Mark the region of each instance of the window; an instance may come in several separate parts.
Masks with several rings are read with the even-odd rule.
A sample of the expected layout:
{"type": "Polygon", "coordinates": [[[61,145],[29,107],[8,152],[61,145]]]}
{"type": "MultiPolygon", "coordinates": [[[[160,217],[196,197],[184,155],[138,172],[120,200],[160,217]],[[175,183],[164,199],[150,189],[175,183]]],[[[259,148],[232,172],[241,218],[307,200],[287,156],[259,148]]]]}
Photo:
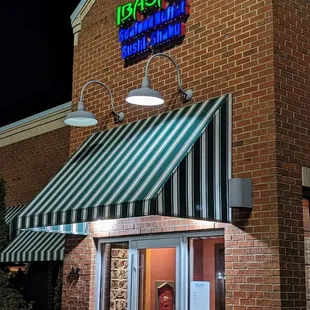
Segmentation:
{"type": "Polygon", "coordinates": [[[150,310],[170,308],[175,305],[175,292],[176,270],[176,248],[173,247],[169,248],[150,248],[138,250],[139,254],[139,300],[138,309],[143,310],[150,309],[150,310]]]}
{"type": "MultiPolygon", "coordinates": [[[[224,240],[222,237],[212,238],[190,238],[191,258],[191,267],[190,280],[199,283],[208,283],[208,291],[209,298],[208,302],[211,310],[225,310],[225,267],[224,244],[224,240]]],[[[190,310],[194,310],[192,308],[190,304],[190,310]]],[[[192,291],[192,286],[190,286],[192,291]]]]}
{"type": "MultiPolygon", "coordinates": [[[[308,199],[304,199],[302,200],[303,210],[303,215],[304,229],[306,232],[310,232],[310,223],[309,206],[309,201],[308,199]]],[[[308,236],[308,234],[305,235],[308,236]]]]}
{"type": "Polygon", "coordinates": [[[103,244],[102,248],[103,254],[102,258],[101,279],[100,291],[101,291],[100,309],[119,310],[127,310],[127,300],[128,278],[128,255],[129,251],[128,242],[121,242],[119,243],[109,243],[103,244]]]}
{"type": "Polygon", "coordinates": [[[204,304],[204,310],[225,310],[225,280],[224,257],[224,238],[217,232],[218,236],[206,237],[203,233],[174,235],[156,236],[147,236],[133,237],[129,240],[109,240],[109,242],[100,244],[101,252],[100,275],[100,299],[97,310],[181,310],[187,309],[192,310],[196,309],[193,302],[204,304]],[[207,288],[201,295],[197,290],[193,290],[193,284],[207,288]]]}

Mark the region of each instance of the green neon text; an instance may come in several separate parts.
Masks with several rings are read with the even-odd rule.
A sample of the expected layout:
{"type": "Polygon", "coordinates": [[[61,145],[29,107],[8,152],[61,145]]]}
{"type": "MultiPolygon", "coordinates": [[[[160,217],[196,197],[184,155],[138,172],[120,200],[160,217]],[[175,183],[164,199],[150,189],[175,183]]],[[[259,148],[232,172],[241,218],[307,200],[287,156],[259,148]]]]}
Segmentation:
{"type": "Polygon", "coordinates": [[[129,3],[117,7],[117,11],[116,20],[117,26],[120,26],[126,22],[131,20],[133,21],[140,20],[141,18],[141,13],[144,12],[149,9],[158,8],[164,8],[165,6],[166,1],[164,0],[136,0],[135,3],[129,3]]]}

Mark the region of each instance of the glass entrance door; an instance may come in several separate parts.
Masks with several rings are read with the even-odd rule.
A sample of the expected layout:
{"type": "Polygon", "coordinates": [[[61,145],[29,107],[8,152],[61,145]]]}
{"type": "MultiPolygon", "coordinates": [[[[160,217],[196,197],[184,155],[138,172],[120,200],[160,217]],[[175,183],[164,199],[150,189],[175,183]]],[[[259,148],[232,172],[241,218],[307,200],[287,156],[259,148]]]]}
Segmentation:
{"type": "Polygon", "coordinates": [[[152,240],[132,241],[131,247],[132,263],[131,304],[131,310],[180,310],[182,301],[180,294],[181,276],[185,272],[181,273],[182,255],[180,255],[182,246],[182,238],[174,238],[172,239],[162,239],[152,240]]]}
{"type": "Polygon", "coordinates": [[[193,310],[197,309],[212,310],[225,310],[225,271],[224,238],[220,232],[207,236],[206,232],[192,234],[186,234],[177,237],[173,236],[142,236],[125,239],[106,239],[99,244],[98,261],[100,268],[98,279],[98,301],[97,310],[193,310]]]}

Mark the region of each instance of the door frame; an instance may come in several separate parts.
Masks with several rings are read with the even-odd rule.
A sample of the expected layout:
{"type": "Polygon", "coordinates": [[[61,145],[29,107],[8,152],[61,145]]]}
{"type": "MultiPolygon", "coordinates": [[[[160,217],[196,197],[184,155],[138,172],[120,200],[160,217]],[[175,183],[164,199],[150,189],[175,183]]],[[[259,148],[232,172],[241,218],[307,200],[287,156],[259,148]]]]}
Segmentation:
{"type": "MultiPolygon", "coordinates": [[[[105,243],[125,242],[129,242],[128,271],[128,287],[127,304],[128,310],[134,310],[138,309],[136,304],[132,309],[132,288],[135,283],[133,283],[132,269],[133,265],[133,259],[138,256],[131,251],[138,251],[131,246],[139,243],[139,245],[148,244],[156,245],[156,243],[161,244],[165,244],[169,247],[168,245],[171,240],[180,248],[176,248],[176,293],[179,297],[174,310],[188,310],[189,287],[190,273],[189,269],[191,256],[188,242],[189,238],[206,237],[224,237],[224,229],[213,229],[215,230],[210,230],[191,232],[179,232],[164,234],[145,235],[103,238],[97,240],[96,267],[95,268],[96,271],[95,282],[96,291],[95,296],[95,303],[96,301],[95,309],[100,310],[101,287],[101,275],[103,248],[105,243]],[[180,270],[179,278],[177,278],[178,270],[180,270]]],[[[162,246],[158,246],[157,248],[164,247],[162,246]]]]}
{"type": "Polygon", "coordinates": [[[129,310],[138,310],[139,292],[139,255],[138,250],[143,249],[175,248],[176,250],[175,261],[176,265],[175,282],[175,310],[184,309],[183,305],[185,299],[181,298],[187,294],[182,294],[182,289],[187,289],[187,282],[184,278],[187,278],[186,265],[187,267],[187,258],[182,254],[184,245],[183,244],[187,239],[183,237],[176,237],[178,236],[167,238],[157,238],[153,235],[153,239],[139,240],[132,240],[130,243],[130,249],[129,251],[133,259],[131,267],[131,281],[129,281],[130,287],[128,291],[128,298],[129,296],[128,304],[130,303],[129,310]]]}

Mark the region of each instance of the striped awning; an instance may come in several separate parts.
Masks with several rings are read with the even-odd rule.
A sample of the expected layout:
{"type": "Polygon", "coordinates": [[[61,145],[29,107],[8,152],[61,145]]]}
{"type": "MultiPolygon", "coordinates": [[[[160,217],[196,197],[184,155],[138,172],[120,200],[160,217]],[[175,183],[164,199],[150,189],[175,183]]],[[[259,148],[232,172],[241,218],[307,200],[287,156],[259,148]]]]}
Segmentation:
{"type": "MultiPolygon", "coordinates": [[[[88,234],[88,223],[75,223],[77,224],[58,225],[34,228],[29,228],[20,232],[20,233],[0,255],[0,262],[6,263],[9,262],[24,262],[47,261],[54,261],[63,260],[64,250],[65,234],[86,235],[88,234]]],[[[7,208],[6,210],[5,219],[6,223],[10,224],[19,213],[27,205],[20,205],[7,208]]]]}
{"type": "Polygon", "coordinates": [[[5,221],[6,223],[10,223],[14,218],[21,210],[21,209],[27,205],[23,204],[21,205],[19,205],[6,208],[5,217],[5,221]]]}
{"type": "Polygon", "coordinates": [[[47,226],[107,219],[148,215],[162,215],[189,218],[215,220],[225,222],[229,220],[229,215],[227,198],[228,182],[230,175],[230,143],[231,117],[229,96],[223,96],[177,110],[125,125],[91,135],[51,181],[18,216],[18,227],[23,228],[47,226]]]}
{"type": "Polygon", "coordinates": [[[24,262],[47,261],[58,261],[63,260],[64,252],[65,238],[65,234],[54,233],[38,232],[25,230],[21,232],[21,233],[0,255],[0,262],[4,263],[11,262],[24,262]]]}
{"type": "Polygon", "coordinates": [[[89,226],[87,222],[83,222],[85,223],[76,223],[60,225],[47,226],[43,227],[32,228],[28,228],[28,230],[39,231],[41,231],[51,233],[71,234],[74,235],[88,235],[89,233],[89,226]]]}
{"type": "MultiPolygon", "coordinates": [[[[87,222],[83,222],[85,223],[77,223],[61,225],[56,225],[43,227],[29,228],[27,229],[30,230],[38,231],[53,232],[66,234],[81,235],[88,235],[89,231],[89,226],[87,222]]],[[[24,205],[20,205],[9,207],[6,210],[5,217],[5,221],[7,224],[11,223],[14,219],[20,212],[22,209],[26,207],[26,204],[22,204],[24,205]]],[[[14,226],[10,229],[14,230],[14,226]]]]}

